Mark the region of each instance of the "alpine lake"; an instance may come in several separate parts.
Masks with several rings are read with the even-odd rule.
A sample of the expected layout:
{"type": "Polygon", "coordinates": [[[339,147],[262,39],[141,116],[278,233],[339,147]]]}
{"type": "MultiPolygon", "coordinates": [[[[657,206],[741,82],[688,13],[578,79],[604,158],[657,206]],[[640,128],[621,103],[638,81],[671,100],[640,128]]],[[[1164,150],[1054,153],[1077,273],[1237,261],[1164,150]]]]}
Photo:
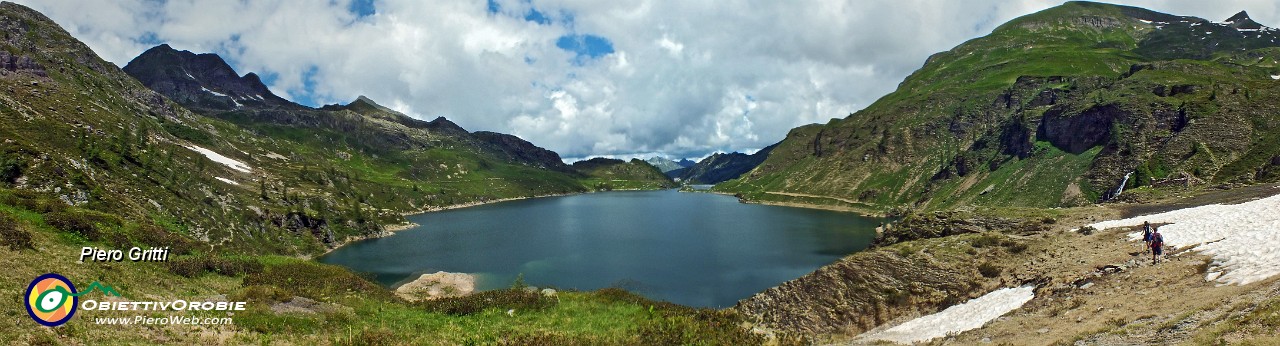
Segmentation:
{"type": "Polygon", "coordinates": [[[865,217],[852,213],[740,203],[732,196],[664,190],[607,192],[518,200],[415,215],[407,218],[420,226],[386,237],[351,243],[319,258],[320,262],[344,266],[372,277],[383,285],[392,286],[417,278],[420,274],[440,271],[474,274],[478,291],[510,287],[519,275],[530,286],[583,290],[617,287],[654,299],[695,307],[726,308],[753,294],[801,276],[852,253],[867,248],[881,219],[865,217]]]}

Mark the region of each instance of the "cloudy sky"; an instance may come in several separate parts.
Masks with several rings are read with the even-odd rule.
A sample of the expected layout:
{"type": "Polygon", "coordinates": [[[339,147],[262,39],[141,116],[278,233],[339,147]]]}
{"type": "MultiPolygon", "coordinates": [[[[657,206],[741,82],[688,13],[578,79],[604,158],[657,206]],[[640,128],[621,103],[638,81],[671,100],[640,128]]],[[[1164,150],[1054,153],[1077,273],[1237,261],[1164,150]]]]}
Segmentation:
{"type": "MultiPolygon", "coordinates": [[[[165,42],[180,50],[218,53],[242,74],[256,71],[278,95],[311,106],[349,102],[361,94],[417,118],[448,117],[467,129],[512,133],[568,157],[649,155],[656,152],[673,158],[700,157],[715,151],[749,151],[780,141],[791,127],[847,116],[891,91],[931,54],[988,33],[996,26],[1015,17],[1057,5],[1062,1],[822,0],[796,2],[764,0],[661,1],[503,0],[160,1],[150,0],[75,1],[69,0],[18,0],[52,18],[107,60],[122,66],[149,47],[165,42]]],[[[1134,0],[1121,2],[1169,13],[1222,20],[1243,9],[1264,25],[1280,26],[1280,5],[1275,1],[1134,0]]]]}

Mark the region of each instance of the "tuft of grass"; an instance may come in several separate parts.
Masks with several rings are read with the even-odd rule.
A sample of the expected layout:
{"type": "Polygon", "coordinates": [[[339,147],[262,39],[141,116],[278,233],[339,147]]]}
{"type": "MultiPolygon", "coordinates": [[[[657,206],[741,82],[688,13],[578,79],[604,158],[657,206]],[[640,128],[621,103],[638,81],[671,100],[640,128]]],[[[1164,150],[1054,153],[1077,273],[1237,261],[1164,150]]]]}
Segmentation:
{"type": "Polygon", "coordinates": [[[1029,245],[1024,242],[1013,241],[1012,240],[1002,243],[1011,253],[1016,254],[1020,254],[1024,252],[1028,249],[1029,245]]]}
{"type": "Polygon", "coordinates": [[[978,248],[983,248],[997,246],[1000,244],[1004,237],[994,234],[984,234],[972,240],[971,245],[978,248]]]}
{"type": "Polygon", "coordinates": [[[260,272],[247,274],[243,281],[243,286],[264,285],[270,285],[296,296],[302,296],[323,301],[331,297],[335,297],[356,294],[374,299],[395,300],[390,292],[378,285],[364,278],[341,267],[299,260],[286,260],[281,263],[266,263],[265,269],[260,272]]]}
{"type": "Polygon", "coordinates": [[[12,250],[33,249],[32,237],[31,233],[21,228],[15,219],[5,214],[0,214],[0,246],[7,246],[12,250]]]}
{"type": "Polygon", "coordinates": [[[984,262],[977,267],[979,272],[983,277],[990,278],[998,277],[1002,272],[1002,268],[995,264],[991,262],[984,262]]]}
{"type": "Polygon", "coordinates": [[[186,257],[170,259],[167,263],[168,268],[171,273],[188,278],[192,278],[207,273],[213,273],[225,276],[235,276],[260,273],[265,269],[263,264],[251,258],[233,258],[204,255],[200,256],[186,257]]]}
{"type": "Polygon", "coordinates": [[[458,316],[464,316],[479,313],[488,309],[526,311],[546,309],[555,306],[558,301],[555,297],[548,297],[534,291],[513,288],[480,292],[471,295],[422,301],[417,304],[426,311],[458,316]]]}
{"type": "Polygon", "coordinates": [[[119,227],[122,222],[119,218],[109,214],[84,210],[70,210],[66,211],[57,211],[44,214],[45,221],[51,226],[57,229],[77,235],[89,240],[97,241],[103,238],[103,228],[112,226],[119,227]]]}
{"type": "Polygon", "coordinates": [[[387,328],[365,328],[351,335],[348,335],[333,341],[333,345],[338,346],[386,346],[402,344],[403,339],[387,328]]]}

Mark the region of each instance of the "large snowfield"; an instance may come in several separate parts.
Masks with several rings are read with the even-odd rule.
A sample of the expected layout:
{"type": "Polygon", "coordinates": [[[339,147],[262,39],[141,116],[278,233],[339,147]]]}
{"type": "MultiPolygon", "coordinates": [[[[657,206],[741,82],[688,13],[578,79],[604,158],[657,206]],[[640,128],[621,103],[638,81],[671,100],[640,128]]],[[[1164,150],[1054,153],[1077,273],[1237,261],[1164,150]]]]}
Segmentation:
{"type": "MultiPolygon", "coordinates": [[[[1134,226],[1141,226],[1145,220],[1155,224],[1170,224],[1157,227],[1166,244],[1178,248],[1190,247],[1214,258],[1205,279],[1222,283],[1244,285],[1269,278],[1280,273],[1280,195],[1234,205],[1211,205],[1182,209],[1158,214],[1101,222],[1089,225],[1097,229],[1134,226]]],[[[1129,240],[1140,241],[1142,235],[1140,231],[1129,234],[1129,240]]]]}
{"type": "Polygon", "coordinates": [[[251,173],[251,167],[244,163],[234,159],[229,158],[218,153],[202,147],[194,145],[188,145],[187,148],[197,152],[205,156],[211,160],[224,165],[234,170],[246,173],[251,173]]]}
{"type": "Polygon", "coordinates": [[[925,341],[946,336],[951,333],[957,333],[978,328],[995,319],[1023,305],[1034,298],[1034,286],[1021,286],[1023,287],[998,289],[981,297],[970,300],[964,303],[952,306],[938,313],[920,317],[883,331],[863,335],[860,339],[871,341],[880,340],[906,344],[925,341]]]}

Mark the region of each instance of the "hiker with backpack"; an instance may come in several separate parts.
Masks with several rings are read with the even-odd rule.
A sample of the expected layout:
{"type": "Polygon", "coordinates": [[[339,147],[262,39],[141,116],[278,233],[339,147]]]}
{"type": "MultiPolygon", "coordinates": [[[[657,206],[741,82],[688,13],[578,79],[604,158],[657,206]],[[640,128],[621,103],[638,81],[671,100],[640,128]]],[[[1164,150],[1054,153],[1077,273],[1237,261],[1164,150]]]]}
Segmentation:
{"type": "Polygon", "coordinates": [[[1143,230],[1143,240],[1144,242],[1142,251],[1145,253],[1149,249],[1151,245],[1152,235],[1152,227],[1148,221],[1144,221],[1143,230]]]}
{"type": "Polygon", "coordinates": [[[1163,236],[1159,233],[1158,228],[1152,228],[1151,239],[1149,243],[1152,253],[1153,265],[1157,263],[1158,256],[1162,255],[1163,240],[1163,236]]]}

